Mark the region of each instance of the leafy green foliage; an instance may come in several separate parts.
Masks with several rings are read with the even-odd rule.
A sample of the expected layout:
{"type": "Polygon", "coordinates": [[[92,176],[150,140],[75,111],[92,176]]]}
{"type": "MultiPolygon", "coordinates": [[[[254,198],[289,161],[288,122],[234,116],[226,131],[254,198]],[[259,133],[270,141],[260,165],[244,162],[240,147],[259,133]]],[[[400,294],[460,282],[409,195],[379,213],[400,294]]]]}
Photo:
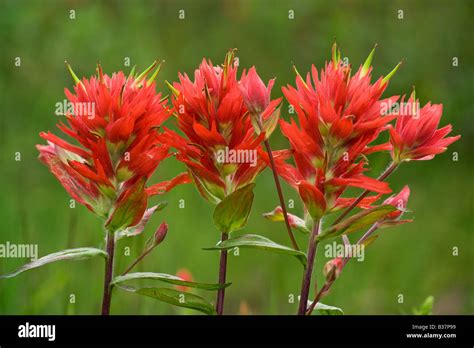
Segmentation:
{"type": "MultiPolygon", "coordinates": [[[[340,308],[324,304],[320,302],[318,302],[315,307],[315,311],[316,309],[320,314],[325,315],[344,315],[344,313],[342,309],[340,308]]],[[[308,301],[308,308],[312,303],[312,301],[308,301]]]]}
{"type": "Polygon", "coordinates": [[[221,233],[229,233],[244,227],[247,222],[250,213],[254,195],[252,191],[255,185],[256,184],[251,183],[235,191],[223,199],[216,207],[214,213],[214,223],[221,233]]]}
{"type": "Polygon", "coordinates": [[[149,297],[180,307],[191,308],[209,315],[213,315],[216,314],[213,305],[205,299],[197,295],[173,289],[150,287],[137,288],[126,286],[118,286],[119,289],[149,297]]]}
{"type": "Polygon", "coordinates": [[[286,246],[278,244],[267,238],[259,235],[251,234],[246,234],[241,236],[240,236],[223,241],[218,243],[215,247],[205,248],[205,250],[219,250],[235,248],[235,247],[242,248],[247,248],[263,250],[291,255],[297,257],[300,262],[304,265],[306,264],[307,260],[306,254],[300,251],[295,250],[286,246]]]}
{"type": "Polygon", "coordinates": [[[330,227],[324,231],[318,236],[318,240],[324,240],[329,238],[333,238],[344,234],[348,234],[359,230],[365,228],[369,227],[375,223],[381,220],[386,216],[397,209],[397,208],[391,205],[382,205],[374,208],[361,211],[330,227]]]}
{"type": "Polygon", "coordinates": [[[231,283],[222,284],[202,283],[184,280],[181,278],[173,275],[161,273],[145,272],[137,272],[115,277],[111,284],[115,285],[134,280],[147,279],[152,280],[156,280],[177,285],[207,290],[216,290],[227,287],[231,285],[231,283]]]}
{"type": "Polygon", "coordinates": [[[28,270],[40,267],[45,265],[51,263],[64,260],[81,260],[90,258],[96,256],[100,256],[107,257],[107,253],[100,249],[94,248],[86,248],[69,249],[50,254],[26,264],[14,271],[0,276],[0,278],[9,278],[14,277],[19,274],[28,270]]]}

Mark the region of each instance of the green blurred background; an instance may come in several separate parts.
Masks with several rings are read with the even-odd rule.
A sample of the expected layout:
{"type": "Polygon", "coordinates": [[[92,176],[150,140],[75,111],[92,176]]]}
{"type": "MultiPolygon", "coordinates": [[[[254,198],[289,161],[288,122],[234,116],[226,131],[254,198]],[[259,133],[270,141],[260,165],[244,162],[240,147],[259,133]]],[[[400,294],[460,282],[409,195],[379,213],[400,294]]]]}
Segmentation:
{"type": "MultiPolygon", "coordinates": [[[[0,243],[37,243],[40,256],[69,247],[104,246],[101,221],[83,207],[69,208],[69,196],[47,169],[37,159],[35,144],[43,142],[37,134],[43,130],[56,130],[55,103],[64,100],[63,88],[72,86],[72,81],[64,66],[65,59],[70,62],[79,76],[91,76],[99,60],[107,73],[131,68],[123,66],[126,57],[141,70],[156,58],[166,60],[157,88],[168,94],[164,80],[176,80],[178,71],[192,73],[204,56],[220,64],[228,48],[237,48],[241,68],[255,65],[264,80],[277,76],[273,97],[281,96],[280,86],[294,82],[293,63],[304,74],[314,62],[319,69],[329,57],[331,44],[336,37],[344,55],[356,67],[364,60],[375,43],[379,44],[374,61],[374,75],[387,74],[402,58],[407,61],[394,77],[385,95],[410,93],[413,84],[422,102],[444,103],[442,125],[453,123],[455,134],[462,134],[462,139],[432,161],[405,164],[389,181],[396,192],[408,182],[412,191],[409,203],[415,222],[388,230],[367,250],[365,262],[351,262],[323,302],[343,308],[347,314],[408,314],[429,295],[435,296],[434,314],[470,314],[474,313],[473,258],[473,73],[474,51],[472,47],[474,3],[466,1],[233,1],[2,1],[0,5],[0,142],[1,150],[0,243]],[[21,67],[15,66],[15,57],[21,57],[21,67]],[[15,152],[21,152],[21,161],[15,161],[15,152]],[[453,247],[459,248],[459,256],[453,256],[453,247]],[[457,162],[452,160],[454,151],[460,156],[457,162]],[[184,10],[185,19],[179,19],[179,10],[184,10]],[[403,294],[404,303],[398,303],[398,294],[403,294]],[[453,66],[453,56],[458,58],[459,66],[453,66]],[[75,10],[75,19],[70,19],[70,10],[75,10]],[[403,10],[403,19],[399,19],[399,10],[403,10]]],[[[175,274],[179,268],[188,268],[197,281],[214,282],[217,278],[218,253],[201,250],[216,243],[220,237],[212,222],[212,206],[204,202],[192,185],[184,185],[153,201],[168,200],[168,208],[154,216],[143,236],[120,241],[118,247],[118,269],[122,269],[138,255],[145,240],[164,219],[171,226],[167,238],[137,269],[175,274]],[[125,246],[131,247],[131,256],[124,256],[125,246]],[[186,208],[177,206],[182,198],[186,208]]],[[[57,263],[0,282],[0,314],[98,314],[102,296],[103,260],[97,259],[57,263]],[[70,293],[75,295],[76,304],[69,304],[70,293]]],[[[298,304],[289,302],[289,295],[299,293],[302,270],[297,260],[288,256],[241,249],[240,256],[230,256],[228,279],[234,283],[227,291],[226,313],[294,314],[298,304]]],[[[260,215],[278,205],[271,172],[267,170],[258,178],[253,210],[245,232],[261,234],[288,245],[284,225],[265,221],[260,215]]],[[[116,314],[169,314],[186,312],[155,300],[115,291],[111,311],[116,314]]],[[[185,168],[171,158],[161,166],[151,182],[166,180],[185,168]]],[[[0,274],[13,270],[27,259],[0,259],[0,274]]],[[[371,157],[372,175],[376,176],[389,161],[388,156],[371,157]]],[[[292,189],[285,185],[285,196],[298,202],[290,212],[301,215],[302,207],[292,189]]],[[[270,139],[275,149],[289,146],[280,133],[270,139]]],[[[317,277],[322,282],[321,267],[327,260],[321,247],[317,260],[317,277]]],[[[213,301],[214,293],[196,292],[213,301]]],[[[305,238],[299,235],[299,243],[304,246],[305,238]]]]}

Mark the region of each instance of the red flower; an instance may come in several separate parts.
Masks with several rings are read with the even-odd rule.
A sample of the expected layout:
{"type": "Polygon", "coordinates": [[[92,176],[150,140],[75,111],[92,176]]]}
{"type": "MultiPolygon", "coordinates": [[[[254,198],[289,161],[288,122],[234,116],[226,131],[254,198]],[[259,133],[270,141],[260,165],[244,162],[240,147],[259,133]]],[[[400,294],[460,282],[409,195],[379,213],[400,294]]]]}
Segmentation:
{"type": "MultiPolygon", "coordinates": [[[[281,132],[289,139],[296,167],[284,162],[283,157],[276,161],[279,173],[285,180],[298,190],[307,210],[315,219],[327,211],[331,211],[347,203],[339,198],[347,186],[357,187],[380,193],[392,192],[387,184],[363,175],[365,162],[364,155],[373,152],[388,149],[387,145],[372,147],[368,146],[395,116],[391,115],[381,115],[382,103],[395,102],[399,97],[393,97],[383,100],[379,100],[391,76],[398,67],[385,78],[380,78],[372,85],[370,63],[373,52],[354,76],[350,76],[351,67],[343,64],[336,46],[333,46],[333,58],[320,73],[312,66],[311,74],[307,74],[306,81],[297,73],[296,88],[289,86],[283,89],[284,95],[297,113],[299,126],[292,119],[290,123],[280,120],[281,132]]],[[[367,206],[367,200],[360,203],[367,206]]]]}
{"type": "MultiPolygon", "coordinates": [[[[139,223],[146,209],[148,196],[159,192],[152,187],[145,189],[146,182],[161,161],[168,156],[169,145],[160,144],[157,129],[171,115],[161,98],[161,94],[156,94],[154,80],[157,72],[147,81],[146,76],[156,67],[156,62],[141,75],[125,77],[122,72],[114,73],[111,77],[103,74],[99,64],[98,75],[81,81],[70,71],[76,83],[73,93],[66,89],[65,93],[72,108],[64,111],[65,122],[58,123],[58,128],[76,141],[79,145],[74,145],[51,133],[40,133],[41,137],[48,141],[48,145],[36,145],[40,153],[39,159],[46,164],[72,197],[98,215],[107,219],[106,226],[113,231],[133,226],[139,223]]],[[[187,178],[180,176],[180,182],[185,182],[187,178]]],[[[156,185],[166,189],[166,183],[156,185]]]]}
{"type": "Polygon", "coordinates": [[[383,204],[388,204],[397,207],[398,210],[391,213],[385,219],[392,220],[399,218],[405,211],[410,194],[410,190],[409,188],[406,184],[403,189],[396,195],[393,195],[386,199],[383,204]]]}
{"type": "Polygon", "coordinates": [[[239,88],[242,94],[245,103],[250,113],[258,114],[265,110],[270,103],[271,90],[274,84],[274,79],[270,80],[267,87],[258,75],[254,66],[249,71],[247,76],[243,71],[241,79],[239,83],[239,88]]]}
{"type": "Polygon", "coordinates": [[[271,90],[274,84],[274,79],[270,80],[267,87],[263,82],[257,73],[255,67],[251,67],[247,75],[244,71],[238,85],[245,104],[250,113],[251,120],[255,130],[259,135],[263,130],[266,134],[266,138],[269,137],[277,126],[280,113],[280,108],[276,109],[281,102],[282,98],[271,100],[271,90]]]}
{"type": "MultiPolygon", "coordinates": [[[[193,281],[193,277],[190,271],[189,270],[185,268],[182,268],[178,270],[176,276],[180,278],[185,281],[191,282],[193,281]]],[[[179,285],[177,285],[176,288],[178,290],[184,292],[188,290],[189,288],[190,287],[179,285]]]]}
{"type": "Polygon", "coordinates": [[[237,68],[234,64],[234,54],[231,50],[226,56],[223,67],[213,66],[211,62],[204,60],[194,74],[194,82],[185,74],[179,74],[179,81],[171,86],[174,95],[172,99],[180,130],[185,134],[185,138],[168,129],[161,137],[164,141],[177,149],[176,158],[186,164],[189,172],[202,196],[213,203],[217,203],[227,195],[247,184],[253,182],[255,178],[266,166],[264,159],[266,154],[260,147],[266,133],[256,135],[238,86],[237,75],[237,68]]]}
{"type": "MultiPolygon", "coordinates": [[[[451,132],[452,128],[451,124],[439,129],[438,127],[442,114],[442,104],[434,104],[428,103],[423,108],[415,107],[409,107],[399,108],[398,115],[395,128],[390,127],[390,142],[392,146],[392,154],[393,160],[397,162],[413,160],[431,160],[435,155],[446,151],[447,146],[458,140],[460,135],[445,138],[451,132]]],[[[419,105],[418,101],[412,95],[408,101],[407,105],[419,105]]]]}

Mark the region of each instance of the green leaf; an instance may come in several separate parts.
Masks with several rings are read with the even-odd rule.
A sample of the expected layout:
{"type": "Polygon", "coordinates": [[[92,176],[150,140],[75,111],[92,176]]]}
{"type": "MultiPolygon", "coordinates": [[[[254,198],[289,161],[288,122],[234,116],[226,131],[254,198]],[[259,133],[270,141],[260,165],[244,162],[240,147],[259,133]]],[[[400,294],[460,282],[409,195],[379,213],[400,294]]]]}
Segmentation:
{"type": "Polygon", "coordinates": [[[412,312],[416,315],[431,315],[432,313],[433,306],[434,302],[434,297],[432,296],[428,296],[424,301],[419,308],[415,308],[412,312]]]}
{"type": "Polygon", "coordinates": [[[183,279],[176,276],[162,273],[144,272],[138,272],[136,273],[130,273],[123,276],[118,276],[113,279],[112,284],[118,284],[132,280],[145,279],[157,280],[172,284],[184,286],[193,288],[197,288],[207,290],[216,290],[227,287],[231,285],[231,283],[222,284],[206,283],[202,283],[187,281],[183,279]]]}
{"type": "Polygon", "coordinates": [[[214,219],[214,223],[221,233],[229,233],[244,227],[247,222],[248,217],[250,213],[254,195],[252,191],[255,185],[253,182],[235,191],[226,197],[216,206],[213,217],[214,219]]]}
{"type": "Polygon", "coordinates": [[[90,258],[99,255],[107,259],[107,253],[100,249],[94,248],[90,248],[86,247],[84,248],[68,249],[53,253],[38,259],[22,266],[13,272],[0,276],[0,279],[5,278],[9,278],[14,277],[19,274],[28,270],[40,267],[44,265],[58,261],[65,260],[81,260],[90,258]]]}
{"type": "Polygon", "coordinates": [[[381,220],[386,216],[397,209],[397,208],[391,205],[384,205],[370,209],[364,210],[346,219],[341,222],[330,227],[319,235],[317,239],[320,241],[325,239],[332,238],[345,234],[348,234],[364,228],[368,227],[377,222],[381,220]]]}
{"type": "Polygon", "coordinates": [[[237,247],[242,248],[250,248],[270,251],[272,252],[283,253],[288,255],[292,255],[296,257],[300,260],[303,265],[306,265],[307,259],[306,254],[300,251],[295,250],[286,246],[280,245],[265,237],[259,235],[251,234],[244,235],[229,239],[223,242],[219,242],[215,247],[206,248],[203,250],[222,250],[229,249],[237,247]]]}
{"type": "Polygon", "coordinates": [[[151,297],[163,302],[169,303],[176,306],[194,309],[209,315],[213,315],[216,314],[215,310],[212,304],[205,299],[197,295],[172,289],[151,287],[135,288],[127,286],[117,286],[122,290],[139,294],[145,296],[151,297]]]}
{"type": "Polygon", "coordinates": [[[384,228],[396,226],[403,224],[412,222],[414,220],[410,219],[405,219],[403,220],[391,220],[385,221],[380,224],[379,228],[384,228]]]}
{"type": "Polygon", "coordinates": [[[169,204],[165,201],[164,201],[146,210],[141,220],[137,225],[129,227],[123,230],[116,232],[116,241],[124,237],[130,237],[135,236],[142,233],[147,224],[149,220],[155,212],[159,211],[165,208],[169,204]]]}
{"type": "Polygon", "coordinates": [[[200,179],[200,177],[190,168],[187,169],[192,178],[199,192],[205,199],[213,204],[219,204],[224,197],[224,191],[221,187],[208,182],[207,183],[200,179]]]}
{"type": "Polygon", "coordinates": [[[373,235],[364,240],[361,244],[365,247],[367,247],[373,243],[379,236],[380,235],[373,235]]]}
{"type": "MultiPolygon", "coordinates": [[[[318,302],[315,307],[316,311],[317,309],[319,313],[323,315],[344,315],[344,313],[342,309],[340,308],[324,304],[320,302],[318,302]]],[[[308,305],[309,306],[311,305],[311,301],[307,301],[309,302],[308,305]]]]}

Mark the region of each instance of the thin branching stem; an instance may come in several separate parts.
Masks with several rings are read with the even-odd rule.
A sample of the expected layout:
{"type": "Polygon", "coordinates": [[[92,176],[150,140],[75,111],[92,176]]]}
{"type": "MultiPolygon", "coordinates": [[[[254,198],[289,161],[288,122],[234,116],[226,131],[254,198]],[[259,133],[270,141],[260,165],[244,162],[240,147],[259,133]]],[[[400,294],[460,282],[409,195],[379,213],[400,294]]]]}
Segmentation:
{"type": "MultiPolygon", "coordinates": [[[[293,233],[291,227],[289,220],[285,202],[280,182],[275,163],[271,147],[268,139],[265,139],[264,144],[269,157],[270,165],[273,175],[274,180],[283,214],[285,223],[290,240],[292,245],[295,250],[300,250],[297,243],[293,233]]],[[[258,125],[261,131],[263,130],[263,126],[260,120],[258,118],[258,125]]]]}
{"type": "MultiPolygon", "coordinates": [[[[372,191],[368,190],[364,190],[366,191],[362,192],[352,204],[344,210],[332,224],[333,225],[337,224],[354,209],[362,200],[364,198],[372,191]]],[[[397,168],[399,164],[393,161],[392,162],[386,169],[376,180],[383,181],[391,175],[397,168]]]]}

